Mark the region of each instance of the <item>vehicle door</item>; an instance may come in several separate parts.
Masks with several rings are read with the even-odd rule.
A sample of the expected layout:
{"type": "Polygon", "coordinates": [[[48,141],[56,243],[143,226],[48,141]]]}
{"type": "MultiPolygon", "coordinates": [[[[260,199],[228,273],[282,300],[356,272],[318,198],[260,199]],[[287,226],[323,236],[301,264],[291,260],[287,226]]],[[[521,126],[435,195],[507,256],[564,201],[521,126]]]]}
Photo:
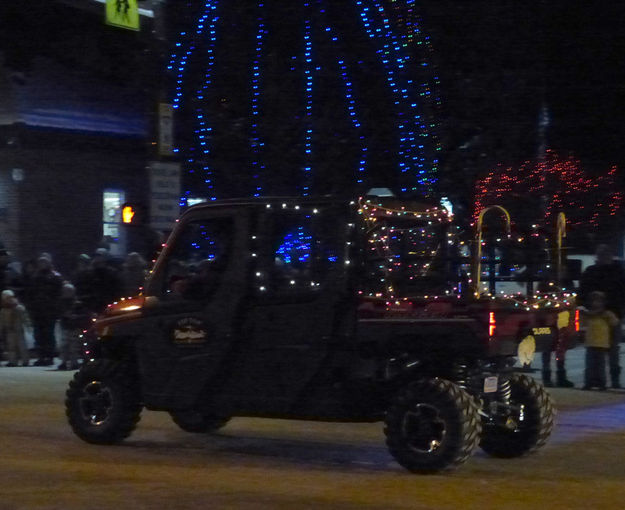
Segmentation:
{"type": "Polygon", "coordinates": [[[183,220],[156,266],[154,276],[147,287],[152,296],[155,303],[145,309],[147,327],[138,341],[137,348],[146,404],[157,407],[184,408],[191,406],[210,381],[215,379],[225,358],[231,350],[235,329],[240,320],[240,304],[244,298],[246,282],[246,269],[250,262],[248,243],[249,217],[246,209],[224,210],[206,208],[202,215],[183,220]]]}
{"type": "Polygon", "coordinates": [[[259,224],[258,255],[253,273],[254,282],[242,332],[243,341],[233,370],[229,389],[246,412],[289,412],[306,393],[309,384],[326,364],[336,348],[336,337],[341,327],[349,301],[346,272],[347,237],[350,226],[345,210],[339,206],[295,206],[291,204],[279,204],[263,212],[259,224]]]}

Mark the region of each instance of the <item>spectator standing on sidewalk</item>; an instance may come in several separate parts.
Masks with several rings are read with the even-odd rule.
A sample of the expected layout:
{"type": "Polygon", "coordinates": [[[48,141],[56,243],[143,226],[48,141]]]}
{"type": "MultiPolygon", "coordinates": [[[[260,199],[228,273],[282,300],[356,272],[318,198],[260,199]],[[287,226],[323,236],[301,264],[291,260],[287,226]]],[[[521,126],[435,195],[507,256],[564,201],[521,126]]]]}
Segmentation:
{"type": "Polygon", "coordinates": [[[128,297],[137,296],[144,283],[147,270],[147,263],[138,252],[130,252],[127,256],[124,262],[121,275],[123,286],[123,296],[128,297]]]}
{"type": "Polygon", "coordinates": [[[63,280],[60,274],[54,270],[51,255],[44,253],[37,259],[37,270],[33,278],[30,290],[31,294],[29,312],[33,325],[35,344],[39,357],[35,362],[35,366],[52,366],[56,347],[55,332],[55,326],[60,314],[59,305],[63,280]]]}
{"type": "Polygon", "coordinates": [[[618,320],[618,324],[612,330],[609,352],[609,361],[611,382],[613,388],[620,388],[620,374],[621,370],[619,360],[619,345],[621,338],[621,322],[625,309],[625,270],[620,262],[616,260],[610,247],[603,243],[596,248],[596,263],[586,268],[581,278],[579,293],[580,304],[588,308],[590,307],[590,294],[597,291],[605,293],[606,309],[614,313],[618,320]]]}
{"type": "Polygon", "coordinates": [[[29,353],[26,344],[24,333],[24,328],[28,322],[28,317],[25,307],[18,300],[12,290],[5,290],[1,292],[0,303],[0,333],[6,344],[7,355],[8,359],[7,367],[16,367],[19,359],[21,366],[25,367],[29,366],[29,353]]]}
{"type": "Polygon", "coordinates": [[[71,282],[74,286],[77,299],[83,302],[87,302],[90,299],[92,290],[91,287],[91,276],[90,274],[91,258],[88,254],[82,253],[77,258],[74,270],[71,276],[71,282]]]}
{"type": "Polygon", "coordinates": [[[67,282],[63,286],[60,302],[61,310],[60,327],[61,325],[61,362],[58,367],[58,370],[75,370],[79,368],[79,360],[81,357],[81,339],[82,331],[87,328],[90,321],[91,315],[81,301],[77,299],[75,287],[71,283],[67,282]]]}
{"type": "Polygon", "coordinates": [[[606,381],[605,358],[609,352],[614,329],[619,324],[619,320],[614,313],[606,309],[606,297],[604,293],[599,291],[592,291],[588,297],[589,308],[581,307],[583,328],[585,332],[586,358],[585,375],[585,381],[583,389],[588,390],[595,388],[606,390],[606,381]]]}
{"type": "Polygon", "coordinates": [[[101,313],[108,305],[122,297],[122,281],[119,273],[109,262],[109,256],[106,250],[99,248],[94,255],[92,259],[88,277],[91,290],[89,299],[87,303],[89,309],[95,313],[101,313]]]}

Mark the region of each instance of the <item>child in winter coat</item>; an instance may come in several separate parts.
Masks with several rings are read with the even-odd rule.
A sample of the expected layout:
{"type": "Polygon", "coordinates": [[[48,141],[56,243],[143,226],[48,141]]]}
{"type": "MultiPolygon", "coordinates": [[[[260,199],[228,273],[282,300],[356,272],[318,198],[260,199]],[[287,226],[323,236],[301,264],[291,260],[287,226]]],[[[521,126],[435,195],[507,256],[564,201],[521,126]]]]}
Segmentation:
{"type": "Polygon", "coordinates": [[[585,332],[586,358],[585,381],[583,389],[597,388],[601,390],[606,390],[606,360],[612,341],[612,332],[619,322],[619,320],[614,313],[606,309],[606,296],[603,292],[595,291],[590,293],[588,301],[589,309],[581,308],[583,325],[585,332]]]}
{"type": "Polygon", "coordinates": [[[61,357],[62,361],[58,367],[58,370],[75,370],[79,368],[79,360],[81,357],[81,338],[82,332],[90,320],[90,314],[82,303],[77,299],[75,286],[67,282],[63,285],[60,302],[62,313],[60,321],[61,331],[61,357]]]}
{"type": "Polygon", "coordinates": [[[17,367],[18,358],[21,362],[21,366],[25,367],[29,366],[29,353],[26,344],[24,333],[24,327],[29,321],[25,307],[19,302],[12,290],[3,290],[0,296],[0,333],[5,340],[8,360],[7,367],[17,367]]]}

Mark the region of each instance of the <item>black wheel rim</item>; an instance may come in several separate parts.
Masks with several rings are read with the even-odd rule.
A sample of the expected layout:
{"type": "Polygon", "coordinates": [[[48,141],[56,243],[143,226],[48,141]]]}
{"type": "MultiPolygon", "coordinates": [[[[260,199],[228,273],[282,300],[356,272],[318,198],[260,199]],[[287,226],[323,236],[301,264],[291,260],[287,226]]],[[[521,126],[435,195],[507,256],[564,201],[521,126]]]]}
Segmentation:
{"type": "Polygon", "coordinates": [[[506,421],[505,425],[504,425],[507,430],[514,434],[518,434],[523,432],[527,430],[530,426],[527,419],[525,405],[521,403],[511,402],[512,406],[514,406],[515,411],[506,421]]]}
{"type": "Polygon", "coordinates": [[[441,417],[439,409],[429,404],[419,403],[405,413],[402,424],[402,434],[409,448],[418,453],[432,453],[439,449],[445,437],[447,430],[445,420],[441,417]]]}
{"type": "Polygon", "coordinates": [[[96,426],[100,426],[108,420],[113,406],[113,398],[111,390],[100,381],[92,381],[85,385],[82,391],[82,395],[79,399],[79,406],[82,417],[89,425],[96,426]]]}

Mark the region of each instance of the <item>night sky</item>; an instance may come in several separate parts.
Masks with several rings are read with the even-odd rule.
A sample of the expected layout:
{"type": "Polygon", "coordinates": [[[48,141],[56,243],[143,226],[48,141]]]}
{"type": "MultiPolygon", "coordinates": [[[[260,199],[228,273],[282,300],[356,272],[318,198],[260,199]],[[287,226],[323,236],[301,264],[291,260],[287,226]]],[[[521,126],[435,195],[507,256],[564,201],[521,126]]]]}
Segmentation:
{"type": "MultiPolygon", "coordinates": [[[[415,3],[421,13],[424,30],[432,36],[432,59],[440,74],[440,92],[442,99],[441,135],[444,151],[442,171],[456,178],[456,172],[464,172],[467,182],[497,163],[511,164],[535,156],[538,146],[537,120],[541,105],[545,103],[550,113],[550,124],[547,131],[548,146],[565,155],[571,153],[579,157],[590,172],[602,172],[613,163],[625,169],[625,126],[621,119],[625,97],[625,29],[625,2],[609,0],[423,0],[415,3]],[[470,149],[457,149],[469,142],[470,149]]],[[[67,3],[82,4],[79,0],[63,3],[35,0],[25,6],[4,2],[0,7],[0,49],[4,50],[5,63],[28,71],[28,58],[43,52],[66,64],[78,65],[106,80],[117,80],[109,28],[103,27],[101,18],[92,12],[67,17],[67,3]],[[94,59],[92,44],[90,61],[81,62],[82,40],[92,40],[95,33],[105,59],[94,59]]],[[[145,49],[136,43],[136,54],[128,57],[140,59],[145,49]]],[[[119,33],[119,38],[131,40],[130,34],[119,33]]]]}
{"type": "Polygon", "coordinates": [[[553,112],[552,142],[555,147],[572,150],[584,159],[601,161],[605,164],[616,163],[625,171],[625,126],[623,120],[625,101],[625,2],[601,0],[594,2],[579,1],[555,2],[560,8],[553,10],[552,33],[548,39],[548,65],[552,70],[550,74],[548,99],[553,112]]]}
{"type": "Polygon", "coordinates": [[[564,155],[571,153],[580,158],[589,171],[603,171],[613,163],[625,169],[625,129],[621,113],[625,104],[625,2],[603,0],[592,2],[580,0],[472,0],[423,0],[421,4],[426,29],[431,32],[441,75],[441,86],[447,114],[452,120],[448,130],[456,135],[454,142],[463,143],[472,136],[471,128],[460,134],[457,121],[478,127],[494,143],[482,145],[498,153],[492,160],[512,165],[515,160],[533,156],[531,147],[538,147],[536,124],[540,107],[544,102],[550,112],[550,124],[546,132],[548,146],[564,155]],[[520,134],[511,129],[516,123],[520,134]]]}

